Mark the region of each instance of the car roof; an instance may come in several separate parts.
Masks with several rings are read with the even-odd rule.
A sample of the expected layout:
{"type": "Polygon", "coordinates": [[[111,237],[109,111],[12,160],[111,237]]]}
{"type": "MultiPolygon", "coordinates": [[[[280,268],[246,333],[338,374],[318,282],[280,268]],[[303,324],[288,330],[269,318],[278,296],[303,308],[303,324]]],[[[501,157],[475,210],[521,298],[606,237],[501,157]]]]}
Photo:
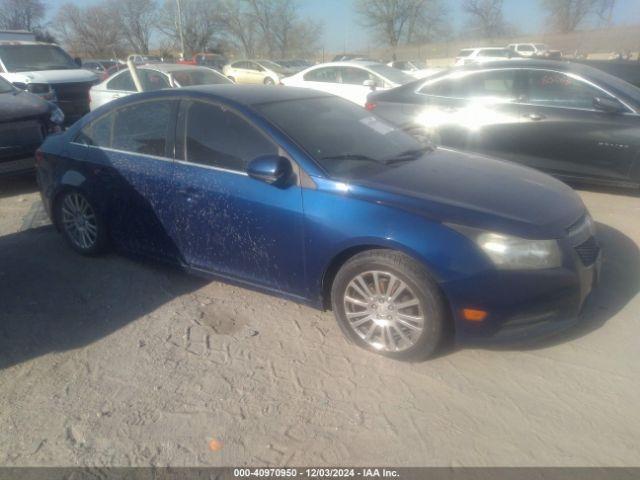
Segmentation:
{"type": "Polygon", "coordinates": [[[293,87],[284,87],[257,85],[217,84],[219,85],[203,85],[187,87],[180,89],[181,93],[186,92],[195,92],[233,101],[233,102],[247,106],[257,105],[265,103],[311,98],[331,97],[332,95],[326,93],[305,88],[293,87]]]}
{"type": "Polygon", "coordinates": [[[13,40],[0,40],[0,46],[11,45],[37,45],[54,46],[59,47],[59,45],[54,43],[42,42],[33,41],[13,40]]]}
{"type": "Polygon", "coordinates": [[[346,66],[365,67],[369,67],[379,65],[386,65],[379,62],[367,60],[347,60],[345,61],[339,61],[322,63],[308,68],[311,69],[311,68],[326,67],[342,67],[346,66]]]}
{"type": "Polygon", "coordinates": [[[470,64],[463,66],[457,67],[458,69],[471,70],[498,68],[542,68],[563,71],[568,71],[578,73],[593,74],[594,68],[585,65],[568,61],[548,60],[543,60],[531,58],[512,58],[508,59],[484,62],[479,64],[470,64]]]}

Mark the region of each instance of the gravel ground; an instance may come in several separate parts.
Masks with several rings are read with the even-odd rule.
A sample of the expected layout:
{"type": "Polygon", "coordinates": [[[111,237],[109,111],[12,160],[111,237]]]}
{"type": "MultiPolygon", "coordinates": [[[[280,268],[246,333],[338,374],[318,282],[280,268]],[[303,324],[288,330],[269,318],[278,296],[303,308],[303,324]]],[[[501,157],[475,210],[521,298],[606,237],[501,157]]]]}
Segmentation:
{"type": "Polygon", "coordinates": [[[32,177],[0,181],[0,465],[25,466],[108,465],[129,466],[259,465],[522,466],[640,466],[640,361],[640,250],[640,198],[626,192],[580,191],[599,225],[599,236],[605,250],[601,284],[589,300],[579,327],[542,344],[497,349],[451,348],[433,361],[410,364],[383,359],[351,346],[343,338],[330,312],[322,312],[247,290],[183,275],[178,271],[113,255],[89,260],[73,253],[43,217],[32,177]]]}

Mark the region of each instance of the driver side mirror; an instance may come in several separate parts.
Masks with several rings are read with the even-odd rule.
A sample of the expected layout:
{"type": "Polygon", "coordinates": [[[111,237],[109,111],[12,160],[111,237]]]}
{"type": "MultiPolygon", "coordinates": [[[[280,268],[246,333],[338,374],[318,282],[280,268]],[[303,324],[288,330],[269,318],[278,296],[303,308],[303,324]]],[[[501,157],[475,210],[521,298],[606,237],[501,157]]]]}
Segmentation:
{"type": "Polygon", "coordinates": [[[248,176],[266,183],[276,185],[283,185],[291,177],[292,171],[291,163],[286,158],[276,155],[264,155],[256,158],[249,163],[247,171],[248,176]]]}
{"type": "Polygon", "coordinates": [[[375,91],[377,87],[377,82],[376,84],[375,80],[368,79],[363,82],[364,87],[365,86],[370,88],[369,89],[372,91],[375,91]]]}
{"type": "Polygon", "coordinates": [[[607,113],[618,113],[622,112],[626,109],[618,99],[612,98],[597,96],[593,98],[593,107],[597,110],[607,113]]]}
{"type": "Polygon", "coordinates": [[[77,66],[81,67],[82,65],[82,61],[80,57],[74,57],[74,59],[73,59],[77,66]]]}

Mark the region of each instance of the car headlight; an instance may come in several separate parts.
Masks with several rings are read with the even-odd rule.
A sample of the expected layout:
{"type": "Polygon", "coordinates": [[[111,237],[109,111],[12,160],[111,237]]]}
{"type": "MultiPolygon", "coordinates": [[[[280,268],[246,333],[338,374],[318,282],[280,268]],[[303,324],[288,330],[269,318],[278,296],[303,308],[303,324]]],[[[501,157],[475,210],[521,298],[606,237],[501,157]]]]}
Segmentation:
{"type": "Polygon", "coordinates": [[[536,240],[526,239],[502,233],[484,231],[472,228],[454,225],[449,226],[473,240],[498,269],[511,270],[527,270],[557,268],[562,265],[562,255],[557,241],[552,239],[546,240],[536,240]]]}
{"type": "Polygon", "coordinates": [[[561,253],[556,240],[530,240],[508,235],[490,232],[486,232],[477,236],[475,240],[478,245],[489,257],[498,268],[505,269],[537,269],[556,268],[561,266],[561,253]]]}
{"type": "Polygon", "coordinates": [[[52,105],[51,111],[50,115],[49,120],[53,123],[57,125],[62,125],[64,122],[65,116],[63,112],[57,105],[53,104],[52,105]]]}

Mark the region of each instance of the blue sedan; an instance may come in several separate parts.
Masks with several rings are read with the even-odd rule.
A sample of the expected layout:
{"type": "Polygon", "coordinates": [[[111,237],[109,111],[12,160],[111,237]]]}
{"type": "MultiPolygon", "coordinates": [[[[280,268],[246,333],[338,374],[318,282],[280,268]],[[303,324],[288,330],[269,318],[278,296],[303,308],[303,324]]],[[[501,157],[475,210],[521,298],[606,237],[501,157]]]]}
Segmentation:
{"type": "Polygon", "coordinates": [[[431,356],[451,330],[460,341],[507,341],[548,334],[573,324],[596,279],[600,255],[593,222],[579,196],[564,184],[544,174],[515,164],[429,146],[358,106],[333,96],[304,89],[221,85],[144,93],[115,101],[89,114],[64,133],[48,138],[37,155],[37,174],[46,210],[71,247],[84,255],[95,255],[108,248],[173,263],[189,270],[321,308],[332,308],[342,330],[355,344],[390,357],[404,359],[431,356]]]}

